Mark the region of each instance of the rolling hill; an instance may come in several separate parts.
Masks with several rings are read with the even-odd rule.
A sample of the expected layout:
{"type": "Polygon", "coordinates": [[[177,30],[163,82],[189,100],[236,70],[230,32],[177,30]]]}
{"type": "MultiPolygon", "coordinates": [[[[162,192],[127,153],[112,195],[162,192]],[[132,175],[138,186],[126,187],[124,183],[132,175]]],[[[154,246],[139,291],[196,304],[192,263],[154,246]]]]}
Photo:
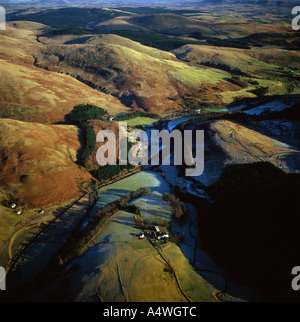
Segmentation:
{"type": "Polygon", "coordinates": [[[84,26],[90,22],[97,21],[102,21],[113,18],[117,16],[125,16],[131,14],[123,12],[106,8],[67,8],[52,9],[48,10],[36,10],[36,12],[21,12],[12,14],[7,17],[11,18],[16,21],[32,21],[36,22],[53,27],[64,26],[84,26]]]}
{"type": "MultiPolygon", "coordinates": [[[[196,30],[223,39],[226,32],[230,33],[239,26],[247,26],[248,15],[238,19],[230,15],[225,17],[220,14],[196,12],[175,14],[171,12],[145,15],[131,13],[124,16],[122,10],[63,10],[51,10],[48,17],[44,11],[38,10],[25,14],[33,21],[21,21],[25,16],[24,12],[13,16],[16,20],[8,22],[6,31],[0,33],[0,108],[0,116],[4,125],[7,118],[6,133],[12,133],[12,129],[18,126],[24,134],[18,141],[23,146],[31,132],[36,133],[40,123],[60,123],[66,121],[66,117],[73,109],[76,104],[87,103],[99,106],[112,115],[132,110],[147,111],[162,115],[185,109],[212,108],[223,108],[237,100],[247,97],[257,97],[262,89],[269,95],[300,92],[296,83],[299,57],[298,51],[289,51],[276,47],[269,48],[253,47],[247,49],[191,44],[186,44],[172,52],[150,47],[124,37],[112,34],[101,34],[99,28],[112,26],[117,22],[125,22],[133,26],[141,27],[144,35],[156,33],[174,34],[179,34],[182,41],[192,41],[189,33],[196,30]],[[73,29],[63,29],[63,13],[74,13],[74,18],[82,13],[82,18],[73,29]],[[222,18],[213,28],[210,27],[212,20],[222,18]],[[225,26],[224,33],[219,32],[225,26]]],[[[10,151],[3,140],[3,172],[12,175],[13,181],[7,181],[17,194],[32,206],[39,202],[34,197],[35,191],[42,195],[41,202],[52,204],[54,197],[43,196],[48,193],[40,187],[50,185],[42,174],[46,173],[45,169],[36,168],[35,158],[40,157],[28,154],[23,163],[24,152],[13,142],[14,149],[10,151]],[[29,171],[29,164],[42,176],[36,181],[23,181],[24,170],[29,171]],[[8,164],[9,154],[18,151],[14,156],[15,160],[8,164]],[[25,184],[26,190],[22,190],[25,184]]],[[[41,127],[41,139],[47,131],[54,134],[48,137],[49,149],[54,153],[55,147],[59,147],[58,133],[65,132],[67,137],[72,134],[72,152],[76,151],[76,158],[68,159],[62,157],[62,163],[47,160],[58,170],[57,181],[62,175],[63,180],[68,181],[67,176],[75,178],[81,170],[76,164],[78,152],[82,147],[78,137],[78,128],[72,126],[56,127],[41,127]],[[64,177],[64,169],[71,169],[73,164],[75,170],[64,177]]],[[[267,21],[255,22],[262,30],[275,30],[280,24],[279,20],[273,26],[267,21]]],[[[90,170],[95,170],[97,165],[93,162],[94,153],[91,154],[86,166],[90,170]]],[[[73,181],[70,193],[63,196],[64,201],[74,195],[76,189],[73,181]]],[[[93,128],[99,128],[99,122],[92,121],[93,128]]],[[[32,151],[44,150],[36,141],[37,147],[32,151]]],[[[245,33],[241,29],[234,36],[245,33]]],[[[286,22],[280,25],[286,29],[286,22]]],[[[174,39],[164,34],[165,38],[174,39]]]]}
{"type": "Polygon", "coordinates": [[[87,103],[99,105],[113,115],[126,111],[126,107],[113,97],[99,92],[80,82],[69,76],[47,71],[31,65],[0,60],[0,82],[1,86],[0,93],[1,93],[0,102],[1,109],[0,116],[26,121],[46,123],[52,123],[65,122],[65,118],[77,104],[87,103]]]}
{"type": "MultiPolygon", "coordinates": [[[[249,50],[235,48],[227,49],[229,48],[216,47],[212,48],[207,46],[187,45],[173,51],[177,58],[197,65],[205,65],[227,71],[238,76],[240,79],[245,80],[249,83],[256,84],[263,87],[268,87],[269,94],[287,94],[292,83],[299,81],[299,61],[300,55],[299,51],[289,51],[277,48],[261,48],[253,47],[249,50]]],[[[253,96],[250,89],[248,87],[243,95],[253,96]]],[[[300,88],[294,87],[294,93],[298,93],[300,88]]],[[[228,93],[221,93],[225,101],[228,93]]],[[[235,94],[239,95],[242,94],[238,92],[235,94]]],[[[230,96],[228,100],[233,100],[230,96]]]]}
{"type": "Polygon", "coordinates": [[[160,13],[162,14],[147,15],[127,17],[121,17],[112,19],[93,25],[94,28],[98,28],[104,30],[116,30],[120,29],[135,30],[164,33],[166,34],[183,35],[194,31],[198,31],[202,29],[200,21],[192,18],[181,15],[169,13],[160,13]]]}
{"type": "Polygon", "coordinates": [[[223,101],[218,90],[229,92],[228,96],[235,96],[242,88],[228,80],[231,76],[228,72],[204,66],[193,66],[177,59],[174,54],[154,49],[115,35],[85,35],[80,36],[66,35],[48,38],[43,37],[39,40],[47,45],[37,59],[36,64],[40,67],[54,71],[61,71],[92,85],[102,91],[117,97],[126,106],[165,115],[170,111],[183,109],[183,107],[192,106],[187,100],[193,100],[193,105],[198,106],[200,104],[212,104],[221,105],[223,101]]]}
{"type": "Polygon", "coordinates": [[[56,205],[73,198],[78,194],[79,190],[77,186],[77,181],[87,180],[91,177],[88,172],[77,164],[77,158],[81,145],[79,138],[79,130],[76,126],[48,125],[37,123],[24,122],[8,119],[0,119],[1,132],[0,135],[1,157],[1,170],[0,185],[5,188],[6,193],[10,193],[23,202],[30,208],[51,206],[56,205]]]}
{"type": "Polygon", "coordinates": [[[77,185],[78,180],[92,178],[87,170],[79,166],[77,159],[82,148],[82,141],[79,137],[80,129],[72,125],[51,125],[51,123],[64,123],[68,114],[73,110],[74,106],[82,103],[100,106],[112,115],[118,114],[128,110],[119,100],[112,96],[98,91],[71,76],[47,70],[35,66],[36,58],[45,46],[36,40],[36,36],[46,26],[33,22],[20,21],[7,23],[7,30],[0,33],[0,114],[1,132],[0,136],[1,158],[1,173],[0,184],[5,194],[11,194],[23,202],[28,208],[41,207],[46,207],[60,204],[75,197],[79,191],[77,185]]]}
{"type": "Polygon", "coordinates": [[[0,58],[1,62],[0,67],[0,94],[0,117],[6,117],[26,121],[32,121],[46,123],[64,122],[66,115],[70,113],[74,106],[81,103],[88,103],[100,106],[113,115],[126,111],[128,109],[115,98],[110,95],[104,94],[77,80],[70,76],[49,71],[34,66],[36,58],[44,46],[36,41],[36,34],[45,26],[30,22],[15,22],[13,23],[8,23],[7,31],[0,32],[0,58]]]}

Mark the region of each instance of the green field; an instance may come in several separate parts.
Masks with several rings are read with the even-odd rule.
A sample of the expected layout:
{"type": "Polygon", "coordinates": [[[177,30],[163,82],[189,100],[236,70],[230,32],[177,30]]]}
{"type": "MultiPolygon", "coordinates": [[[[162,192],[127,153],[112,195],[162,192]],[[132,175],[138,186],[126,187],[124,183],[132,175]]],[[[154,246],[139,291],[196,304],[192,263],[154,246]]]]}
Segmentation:
{"type": "Polygon", "coordinates": [[[136,118],[125,121],[129,126],[144,125],[149,125],[155,122],[156,121],[158,120],[156,119],[155,119],[147,117],[136,117],[136,118]]]}

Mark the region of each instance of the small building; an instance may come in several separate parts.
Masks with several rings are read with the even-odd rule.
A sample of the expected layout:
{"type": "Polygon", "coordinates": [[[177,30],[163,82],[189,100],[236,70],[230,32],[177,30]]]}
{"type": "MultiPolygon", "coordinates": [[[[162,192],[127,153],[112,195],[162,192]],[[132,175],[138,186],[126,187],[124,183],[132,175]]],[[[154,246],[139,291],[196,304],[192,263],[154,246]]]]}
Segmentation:
{"type": "Polygon", "coordinates": [[[164,239],[168,239],[169,237],[170,236],[166,233],[163,233],[161,237],[164,239]]]}
{"type": "Polygon", "coordinates": [[[43,215],[45,211],[42,209],[41,208],[38,212],[38,214],[42,215],[42,213],[43,215]]]}
{"type": "Polygon", "coordinates": [[[138,149],[136,156],[139,158],[140,157],[142,152],[141,149],[138,149]]]}
{"type": "Polygon", "coordinates": [[[17,215],[21,215],[22,214],[22,210],[20,209],[19,208],[16,212],[17,215]]]}
{"type": "Polygon", "coordinates": [[[9,206],[13,209],[15,209],[17,207],[16,203],[13,203],[9,206]]]}
{"type": "Polygon", "coordinates": [[[155,228],[155,231],[159,233],[160,232],[160,228],[157,226],[153,227],[155,228]]]}
{"type": "Polygon", "coordinates": [[[140,239],[144,239],[145,237],[144,233],[140,233],[139,237],[140,239]]]}

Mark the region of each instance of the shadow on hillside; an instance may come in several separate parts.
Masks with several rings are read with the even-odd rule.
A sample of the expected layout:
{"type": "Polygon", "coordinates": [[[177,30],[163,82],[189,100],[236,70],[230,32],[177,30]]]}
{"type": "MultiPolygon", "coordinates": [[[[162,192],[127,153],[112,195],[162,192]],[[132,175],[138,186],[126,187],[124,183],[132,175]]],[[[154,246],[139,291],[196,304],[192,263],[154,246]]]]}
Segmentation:
{"type": "Polygon", "coordinates": [[[200,236],[203,242],[202,246],[216,261],[220,266],[227,270],[229,279],[238,284],[247,285],[257,290],[264,299],[277,301],[296,300],[296,296],[291,287],[291,270],[299,261],[299,247],[298,228],[300,224],[300,210],[298,201],[300,197],[300,174],[286,174],[274,166],[268,163],[257,163],[253,164],[228,166],[217,182],[208,188],[211,197],[214,203],[202,205],[202,211],[198,214],[200,236]]]}

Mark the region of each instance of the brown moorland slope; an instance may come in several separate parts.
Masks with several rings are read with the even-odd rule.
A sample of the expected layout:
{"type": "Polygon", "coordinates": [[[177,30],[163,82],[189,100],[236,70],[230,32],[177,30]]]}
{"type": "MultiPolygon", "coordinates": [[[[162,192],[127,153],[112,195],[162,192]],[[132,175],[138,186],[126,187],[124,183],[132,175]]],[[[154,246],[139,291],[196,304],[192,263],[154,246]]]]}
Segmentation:
{"type": "Polygon", "coordinates": [[[74,106],[81,103],[87,103],[97,105],[108,111],[108,113],[114,115],[128,110],[119,100],[112,96],[102,93],[79,81],[70,76],[52,72],[34,66],[36,58],[44,45],[36,41],[36,35],[43,26],[32,22],[17,22],[8,24],[7,30],[0,33],[0,116],[20,120],[47,123],[64,122],[66,114],[70,113],[74,106]]]}
{"type": "Polygon", "coordinates": [[[70,113],[74,106],[83,103],[93,104],[103,108],[110,114],[114,115],[125,111],[128,109],[115,98],[97,91],[69,76],[47,71],[29,64],[14,61],[13,62],[0,59],[0,105],[1,109],[0,116],[25,121],[48,123],[65,122],[65,116],[70,113]]]}
{"type": "Polygon", "coordinates": [[[239,92],[243,88],[227,80],[232,76],[228,72],[205,66],[193,66],[177,59],[173,54],[145,46],[133,41],[114,35],[87,35],[83,36],[65,36],[48,39],[41,38],[42,42],[49,45],[43,49],[43,54],[38,57],[37,62],[38,66],[51,70],[64,72],[91,84],[100,90],[118,97],[126,106],[161,114],[165,114],[174,110],[180,110],[184,107],[192,107],[193,105],[206,104],[222,105],[224,103],[219,91],[239,92]]]}
{"type": "Polygon", "coordinates": [[[91,24],[94,28],[104,31],[122,30],[141,31],[149,33],[155,33],[166,34],[176,36],[187,36],[194,32],[199,32],[204,36],[222,38],[226,39],[244,37],[257,33],[281,33],[291,31],[290,23],[285,20],[287,16],[287,11],[280,12],[280,9],[270,10],[270,7],[266,13],[264,6],[257,5],[252,7],[245,7],[240,3],[235,5],[233,10],[232,5],[228,7],[224,6],[218,10],[214,7],[208,6],[206,10],[192,11],[188,15],[183,15],[171,13],[147,14],[143,15],[125,16],[116,17],[99,23],[96,22],[91,24]]]}
{"type": "Polygon", "coordinates": [[[192,32],[202,30],[206,31],[208,27],[203,27],[200,21],[196,19],[176,14],[168,13],[163,13],[159,14],[149,15],[136,16],[130,17],[132,16],[117,17],[94,25],[93,27],[100,29],[105,31],[122,29],[143,31],[148,32],[155,32],[172,34],[179,35],[183,35],[192,32]]]}
{"type": "Polygon", "coordinates": [[[1,129],[0,136],[1,155],[0,162],[1,173],[0,180],[0,185],[25,203],[29,208],[50,206],[59,204],[66,200],[74,198],[78,193],[77,181],[88,180],[91,176],[87,171],[76,163],[78,151],[81,146],[78,135],[78,128],[74,126],[54,125],[48,125],[36,123],[23,122],[9,119],[0,119],[0,125],[1,129]]]}
{"type": "Polygon", "coordinates": [[[40,123],[50,123],[63,122],[74,106],[84,102],[102,107],[110,114],[114,115],[129,110],[119,100],[112,96],[98,91],[68,75],[53,72],[35,66],[36,58],[45,45],[37,41],[36,37],[46,26],[32,22],[19,21],[7,23],[7,30],[0,33],[0,120],[1,127],[0,140],[1,168],[0,185],[5,194],[10,194],[21,201],[29,208],[58,205],[67,200],[74,198],[79,192],[77,185],[78,181],[89,179],[91,176],[88,171],[77,164],[77,158],[82,148],[82,143],[79,138],[79,130],[76,126],[48,125],[40,123]]]}
{"type": "Polygon", "coordinates": [[[230,50],[225,47],[217,47],[193,45],[185,45],[173,51],[177,58],[191,63],[215,66],[229,70],[250,75],[253,77],[264,77],[269,72],[275,73],[276,66],[295,68],[299,68],[300,52],[298,51],[287,50],[276,48],[262,48],[252,47],[251,50],[236,48],[230,48],[230,50]]]}

